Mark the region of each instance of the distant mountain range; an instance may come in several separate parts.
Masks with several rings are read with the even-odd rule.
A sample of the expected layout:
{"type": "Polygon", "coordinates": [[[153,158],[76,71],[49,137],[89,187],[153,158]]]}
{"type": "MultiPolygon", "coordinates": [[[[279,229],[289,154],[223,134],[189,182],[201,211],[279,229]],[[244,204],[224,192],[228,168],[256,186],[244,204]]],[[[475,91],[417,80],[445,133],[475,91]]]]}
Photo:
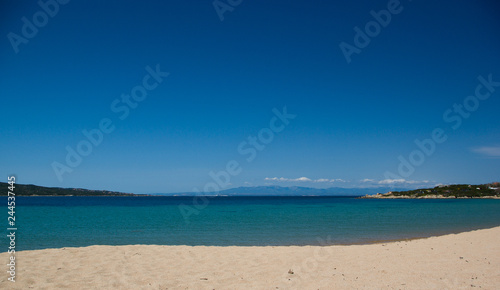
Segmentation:
{"type": "MultiPolygon", "coordinates": [[[[391,191],[406,191],[406,188],[392,188],[388,187],[368,188],[346,188],[334,187],[322,189],[296,186],[289,187],[273,186],[258,186],[254,187],[241,187],[224,190],[217,192],[206,193],[206,195],[243,196],[260,196],[264,195],[277,196],[328,196],[332,195],[343,196],[358,196],[370,194],[383,193],[391,191]]],[[[143,194],[136,194],[102,190],[92,190],[77,188],[46,187],[34,185],[25,185],[16,183],[14,190],[15,196],[108,196],[140,196],[143,194]]],[[[173,196],[193,196],[194,192],[185,192],[181,193],[156,193],[148,195],[173,196]]],[[[7,195],[8,184],[0,181],[0,195],[7,195]]]]}

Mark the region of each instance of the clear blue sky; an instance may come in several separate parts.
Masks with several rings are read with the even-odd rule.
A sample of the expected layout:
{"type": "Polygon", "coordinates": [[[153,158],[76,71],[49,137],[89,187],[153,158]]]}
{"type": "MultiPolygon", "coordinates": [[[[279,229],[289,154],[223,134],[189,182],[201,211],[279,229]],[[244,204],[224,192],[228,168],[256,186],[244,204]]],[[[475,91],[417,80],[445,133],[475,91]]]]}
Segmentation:
{"type": "Polygon", "coordinates": [[[500,83],[500,5],[495,1],[445,1],[401,0],[385,27],[372,31],[369,44],[350,55],[348,64],[339,44],[355,45],[356,27],[364,31],[366,24],[375,19],[370,10],[379,11],[395,4],[387,1],[230,1],[236,6],[224,12],[222,21],[211,1],[73,1],[48,8],[54,16],[46,16],[37,2],[7,0],[0,3],[0,94],[2,102],[0,129],[0,173],[6,183],[7,175],[16,174],[18,182],[48,186],[79,187],[141,193],[190,191],[195,187],[202,188],[211,181],[210,171],[221,172],[232,159],[238,162],[241,172],[232,176],[226,187],[265,185],[328,187],[378,186],[387,184],[412,187],[442,183],[483,183],[500,180],[500,86],[479,87],[480,95],[491,94],[482,101],[475,96],[479,75],[500,83]],[[114,127],[74,168],[66,163],[67,145],[75,150],[80,141],[87,139],[81,131],[99,128],[99,122],[107,118],[114,127]],[[116,107],[125,106],[120,97],[141,85],[149,67],[154,70],[158,64],[160,71],[171,73],[126,115],[116,107]],[[260,152],[246,138],[272,132],[267,129],[274,115],[273,108],[282,111],[284,107],[295,116],[260,152]],[[435,128],[441,128],[448,139],[436,145],[430,154],[415,153],[413,171],[398,171],[400,156],[406,160],[419,148],[414,141],[431,138],[435,128]],[[466,119],[452,107],[465,101],[470,110],[466,119]],[[39,26],[36,35],[26,27],[23,17],[39,26]],[[56,174],[54,161],[73,171],[56,174]]]}

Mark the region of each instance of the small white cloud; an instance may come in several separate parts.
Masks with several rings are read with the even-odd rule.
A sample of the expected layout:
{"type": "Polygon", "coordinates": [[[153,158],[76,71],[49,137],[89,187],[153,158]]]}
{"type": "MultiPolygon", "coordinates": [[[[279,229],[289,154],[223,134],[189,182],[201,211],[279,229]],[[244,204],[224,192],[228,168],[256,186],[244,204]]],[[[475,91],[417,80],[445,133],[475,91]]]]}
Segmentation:
{"type": "Polygon", "coordinates": [[[414,180],[396,179],[386,179],[378,181],[378,184],[417,184],[423,184],[430,183],[430,181],[426,180],[420,181],[414,180]]]}
{"type": "Polygon", "coordinates": [[[287,178],[279,177],[281,178],[275,177],[268,177],[264,178],[264,180],[269,181],[277,181],[282,182],[289,181],[289,179],[287,178]]]}
{"type": "Polygon", "coordinates": [[[280,177],[281,178],[275,177],[267,177],[263,180],[270,181],[288,182],[310,182],[314,181],[309,178],[305,177],[303,177],[295,178],[295,179],[280,177]]]}
{"type": "MultiPolygon", "coordinates": [[[[330,182],[328,183],[339,182],[346,182],[345,180],[341,179],[332,179],[322,178],[313,180],[309,178],[305,177],[301,177],[299,178],[291,179],[287,178],[271,179],[274,180],[282,181],[297,182],[308,182],[321,183],[325,183],[330,182]]],[[[269,178],[265,179],[268,180],[272,180],[269,178]]]]}
{"type": "Polygon", "coordinates": [[[331,183],[336,182],[346,182],[345,180],[341,179],[330,179],[323,178],[319,179],[313,180],[313,182],[318,183],[327,182],[331,183]]]}
{"type": "Polygon", "coordinates": [[[409,182],[404,179],[385,179],[377,182],[379,183],[377,184],[394,184],[403,183],[407,183],[409,182]]]}
{"type": "Polygon", "coordinates": [[[485,146],[481,147],[473,148],[472,151],[479,154],[484,155],[491,158],[500,158],[500,146],[485,146]]]}
{"type": "Polygon", "coordinates": [[[375,182],[375,180],[373,179],[364,179],[360,181],[365,183],[369,182],[375,182]]]}

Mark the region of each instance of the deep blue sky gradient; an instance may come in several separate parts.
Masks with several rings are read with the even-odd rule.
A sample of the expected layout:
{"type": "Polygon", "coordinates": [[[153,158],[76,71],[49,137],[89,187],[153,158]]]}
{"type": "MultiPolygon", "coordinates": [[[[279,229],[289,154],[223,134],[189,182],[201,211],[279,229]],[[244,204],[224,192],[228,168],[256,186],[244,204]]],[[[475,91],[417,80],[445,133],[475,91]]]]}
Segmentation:
{"type": "Polygon", "coordinates": [[[499,180],[500,158],[495,154],[500,146],[500,87],[455,131],[443,119],[443,113],[472,94],[479,83],[477,77],[492,74],[493,80],[500,81],[500,6],[494,1],[401,1],[402,11],[358,54],[352,54],[352,63],[347,63],[339,47],[340,42],[353,43],[355,26],[362,27],[373,18],[369,11],[386,9],[388,1],[244,1],[220,21],[211,1],[70,1],[26,44],[21,44],[16,55],[7,35],[11,32],[21,35],[22,17],[30,19],[41,7],[34,1],[9,1],[2,1],[0,9],[0,94],[2,102],[0,129],[0,173],[7,181],[7,175],[15,174],[19,182],[48,186],[79,187],[141,193],[191,191],[194,186],[201,188],[211,179],[207,172],[223,170],[229,160],[237,160],[244,171],[231,179],[230,187],[265,184],[315,186],[378,186],[386,171],[397,173],[400,155],[406,158],[416,147],[413,140],[429,138],[434,128],[443,128],[449,137],[399,186],[444,183],[484,183],[499,180]],[[102,118],[111,118],[116,128],[60,183],[51,165],[54,161],[64,163],[67,145],[73,147],[84,138],[82,130],[96,128],[102,118]],[[141,83],[146,66],[157,66],[171,74],[122,122],[110,108],[111,102],[141,83]],[[284,108],[298,116],[249,164],[237,149],[239,144],[269,125],[273,108],[284,108]],[[342,179],[348,182],[292,182],[301,176],[311,179],[342,179]],[[281,176],[289,181],[264,180],[281,176]]]}

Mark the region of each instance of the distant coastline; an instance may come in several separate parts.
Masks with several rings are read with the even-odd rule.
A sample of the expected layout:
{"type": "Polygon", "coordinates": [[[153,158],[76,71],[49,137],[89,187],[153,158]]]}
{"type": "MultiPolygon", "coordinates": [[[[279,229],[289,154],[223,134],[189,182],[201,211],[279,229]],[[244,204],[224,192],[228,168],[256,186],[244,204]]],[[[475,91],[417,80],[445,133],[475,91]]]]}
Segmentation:
{"type": "Polygon", "coordinates": [[[495,182],[490,184],[476,185],[461,184],[453,185],[447,185],[437,186],[433,188],[420,189],[405,191],[391,191],[383,194],[379,193],[372,195],[366,195],[359,198],[372,199],[466,199],[470,198],[483,199],[500,199],[500,183],[495,182]]]}
{"type": "MultiPolygon", "coordinates": [[[[78,188],[70,188],[50,187],[46,187],[29,184],[15,184],[14,192],[16,196],[147,196],[130,193],[117,192],[113,191],[101,190],[93,190],[78,188]]],[[[0,182],[1,188],[8,188],[8,183],[0,182]]],[[[7,190],[2,190],[0,196],[7,196],[7,190]]]]}
{"type": "MultiPolygon", "coordinates": [[[[500,199],[500,183],[494,181],[494,183],[479,185],[460,184],[454,185],[444,185],[431,188],[408,190],[397,188],[386,193],[375,193],[392,189],[390,188],[343,188],[337,187],[322,189],[318,188],[298,187],[262,186],[254,187],[243,187],[228,189],[219,192],[207,193],[203,196],[217,197],[218,196],[270,196],[281,197],[304,196],[329,197],[333,196],[344,197],[353,197],[371,199],[427,199],[478,198],[483,198],[500,199]]],[[[188,192],[181,193],[161,194],[142,194],[128,193],[105,190],[96,190],[77,188],[46,187],[30,184],[15,184],[15,196],[157,196],[188,197],[197,196],[197,194],[188,192]]],[[[7,190],[0,191],[0,196],[7,196],[7,190]]],[[[8,188],[8,184],[0,181],[0,185],[4,188],[8,188]]]]}
{"type": "MultiPolygon", "coordinates": [[[[212,197],[221,196],[310,196],[346,196],[357,197],[368,194],[374,194],[378,192],[391,190],[392,188],[388,187],[370,188],[344,188],[340,187],[320,188],[316,188],[293,186],[289,187],[273,186],[256,186],[252,187],[241,187],[225,189],[218,192],[204,192],[202,196],[208,196],[212,197]]],[[[16,196],[160,196],[183,197],[189,197],[200,196],[200,193],[190,192],[166,193],[157,193],[141,194],[127,193],[104,190],[93,190],[78,188],[45,187],[31,184],[25,185],[16,183],[15,188],[16,196]]],[[[0,186],[7,189],[9,185],[1,181],[0,186]]],[[[7,196],[7,190],[0,191],[0,195],[7,196]]],[[[397,188],[394,190],[406,190],[406,188],[397,188]]]]}

